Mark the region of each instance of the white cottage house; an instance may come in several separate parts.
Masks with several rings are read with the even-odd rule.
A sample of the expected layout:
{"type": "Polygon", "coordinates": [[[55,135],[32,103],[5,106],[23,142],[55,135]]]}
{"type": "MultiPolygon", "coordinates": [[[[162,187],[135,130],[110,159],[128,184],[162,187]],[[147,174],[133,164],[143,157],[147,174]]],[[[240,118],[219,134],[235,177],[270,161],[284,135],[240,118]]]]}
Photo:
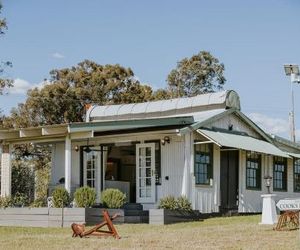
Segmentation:
{"type": "Polygon", "coordinates": [[[65,188],[70,192],[81,186],[90,186],[95,188],[99,195],[103,189],[110,187],[118,188],[127,194],[128,202],[142,204],[145,210],[156,206],[160,198],[170,195],[178,196],[186,195],[194,207],[204,213],[236,211],[243,213],[247,212],[261,212],[262,202],[260,195],[267,192],[264,182],[264,175],[270,175],[274,178],[271,192],[277,194],[277,199],[288,197],[300,197],[300,145],[278,137],[269,135],[261,129],[240,110],[240,102],[238,94],[232,90],[222,92],[205,94],[189,98],[183,98],[135,104],[92,106],[87,111],[86,122],[56,125],[13,130],[0,130],[0,138],[2,150],[1,165],[1,196],[11,195],[11,167],[10,163],[12,145],[30,142],[37,143],[48,143],[52,145],[52,168],[50,190],[64,180],[65,188]]]}

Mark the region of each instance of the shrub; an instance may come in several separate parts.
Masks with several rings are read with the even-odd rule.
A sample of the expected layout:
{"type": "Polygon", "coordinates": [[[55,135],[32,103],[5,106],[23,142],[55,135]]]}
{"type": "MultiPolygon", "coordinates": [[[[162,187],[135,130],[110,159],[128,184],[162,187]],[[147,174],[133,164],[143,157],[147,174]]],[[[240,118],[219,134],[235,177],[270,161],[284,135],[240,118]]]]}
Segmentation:
{"type": "Polygon", "coordinates": [[[191,203],[187,198],[186,196],[181,196],[177,198],[176,203],[176,210],[188,211],[192,211],[192,207],[191,203]]]}
{"type": "Polygon", "coordinates": [[[163,209],[175,210],[186,211],[190,211],[192,210],[192,206],[190,202],[187,198],[186,196],[181,196],[177,198],[176,198],[173,196],[166,196],[168,197],[161,198],[159,202],[158,208],[163,209]]]}
{"type": "Polygon", "coordinates": [[[158,208],[163,209],[175,210],[177,206],[175,197],[173,196],[167,196],[165,197],[160,199],[159,203],[158,208]]]}
{"type": "Polygon", "coordinates": [[[18,161],[14,160],[16,161],[12,161],[12,177],[11,181],[13,182],[11,183],[12,191],[11,189],[12,197],[14,197],[14,202],[16,206],[21,206],[28,205],[28,203],[32,202],[34,198],[34,185],[35,181],[34,176],[34,172],[31,167],[27,164],[22,162],[23,161],[18,161]]]}
{"type": "Polygon", "coordinates": [[[61,187],[57,187],[52,193],[53,201],[53,206],[57,208],[66,207],[69,205],[70,201],[70,196],[68,192],[65,188],[61,187]]]}
{"type": "Polygon", "coordinates": [[[111,189],[106,189],[102,192],[101,196],[102,204],[108,208],[119,208],[123,206],[125,202],[126,196],[126,195],[119,190],[110,188],[111,189]]]}
{"type": "Polygon", "coordinates": [[[36,199],[32,202],[34,203],[31,203],[30,207],[36,208],[39,207],[47,207],[47,202],[45,198],[39,198],[37,199],[36,199]]]}
{"type": "Polygon", "coordinates": [[[9,196],[5,196],[7,197],[0,197],[0,208],[4,208],[11,207],[12,205],[12,198],[9,196]]]}
{"type": "Polygon", "coordinates": [[[77,207],[90,207],[94,205],[96,201],[96,193],[95,189],[88,187],[81,187],[76,190],[74,196],[77,207]]]}
{"type": "Polygon", "coordinates": [[[20,193],[17,192],[12,198],[12,205],[17,207],[21,207],[28,206],[29,204],[29,199],[27,195],[20,193]]]}

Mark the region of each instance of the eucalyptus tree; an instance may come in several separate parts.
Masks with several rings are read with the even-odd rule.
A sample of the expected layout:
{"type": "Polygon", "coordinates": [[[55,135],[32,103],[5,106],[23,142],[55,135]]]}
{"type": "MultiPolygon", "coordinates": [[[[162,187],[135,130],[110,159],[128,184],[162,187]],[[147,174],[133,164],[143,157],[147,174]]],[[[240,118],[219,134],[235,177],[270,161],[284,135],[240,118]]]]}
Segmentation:
{"type": "Polygon", "coordinates": [[[184,58],[177,63],[177,67],[170,72],[167,78],[168,89],[173,97],[185,97],[194,96],[200,94],[214,92],[222,89],[226,81],[224,76],[224,72],[225,68],[223,63],[220,63],[218,59],[213,56],[210,52],[205,51],[201,51],[197,54],[196,54],[189,58],[184,58]]]}

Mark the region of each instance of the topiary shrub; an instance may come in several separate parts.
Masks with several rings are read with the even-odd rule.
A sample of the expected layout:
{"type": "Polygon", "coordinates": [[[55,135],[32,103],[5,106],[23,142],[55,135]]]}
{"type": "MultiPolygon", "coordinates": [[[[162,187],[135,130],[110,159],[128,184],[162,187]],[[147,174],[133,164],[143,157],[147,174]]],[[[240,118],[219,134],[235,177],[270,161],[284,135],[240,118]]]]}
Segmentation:
{"type": "Polygon", "coordinates": [[[174,196],[167,196],[165,197],[160,199],[159,203],[158,208],[163,209],[175,210],[177,205],[176,202],[176,200],[174,196]]]}
{"type": "Polygon", "coordinates": [[[53,206],[57,208],[67,207],[69,205],[70,201],[70,196],[67,190],[63,187],[58,187],[52,192],[53,202],[53,206]]]}
{"type": "Polygon", "coordinates": [[[192,205],[191,203],[186,196],[181,196],[176,199],[176,208],[175,208],[176,210],[187,211],[192,211],[192,205]]]}
{"type": "Polygon", "coordinates": [[[126,196],[126,194],[122,193],[120,190],[116,189],[109,188],[104,190],[101,195],[101,200],[104,206],[105,206],[108,208],[119,208],[123,206],[125,202],[126,196]]]}
{"type": "Polygon", "coordinates": [[[74,196],[77,207],[86,207],[84,208],[90,207],[94,205],[96,201],[96,193],[95,189],[88,187],[82,187],[80,188],[79,188],[75,191],[74,196]]]}

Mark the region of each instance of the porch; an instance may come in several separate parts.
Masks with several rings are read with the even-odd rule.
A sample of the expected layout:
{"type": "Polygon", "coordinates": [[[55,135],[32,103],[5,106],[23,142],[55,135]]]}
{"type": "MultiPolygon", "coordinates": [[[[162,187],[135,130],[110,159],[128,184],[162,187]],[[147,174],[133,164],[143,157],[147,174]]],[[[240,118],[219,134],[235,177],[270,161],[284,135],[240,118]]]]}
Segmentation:
{"type": "MultiPolygon", "coordinates": [[[[2,140],[1,175],[1,196],[11,196],[11,159],[14,145],[27,143],[42,144],[50,144],[52,149],[51,170],[51,179],[49,189],[49,195],[56,186],[64,186],[69,193],[73,193],[78,187],[87,186],[95,188],[97,192],[97,202],[100,202],[101,191],[107,188],[118,188],[127,195],[127,202],[134,203],[141,203],[146,210],[153,207],[161,197],[172,194],[176,196],[183,195],[190,196],[188,186],[190,182],[188,172],[191,163],[185,161],[184,148],[185,140],[190,137],[177,135],[179,129],[193,122],[193,117],[174,117],[172,118],[148,119],[128,121],[80,123],[57,125],[33,128],[5,131],[0,131],[0,136],[2,140]]],[[[186,155],[191,155],[191,151],[185,151],[186,155]]]]}

